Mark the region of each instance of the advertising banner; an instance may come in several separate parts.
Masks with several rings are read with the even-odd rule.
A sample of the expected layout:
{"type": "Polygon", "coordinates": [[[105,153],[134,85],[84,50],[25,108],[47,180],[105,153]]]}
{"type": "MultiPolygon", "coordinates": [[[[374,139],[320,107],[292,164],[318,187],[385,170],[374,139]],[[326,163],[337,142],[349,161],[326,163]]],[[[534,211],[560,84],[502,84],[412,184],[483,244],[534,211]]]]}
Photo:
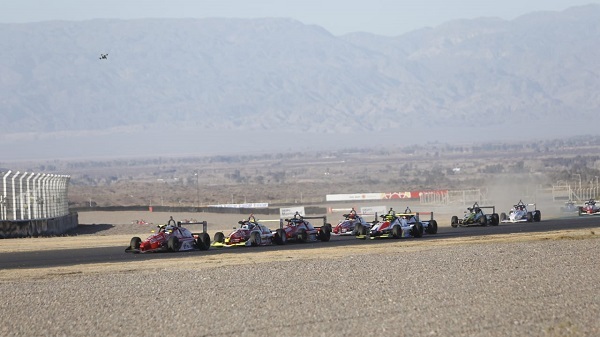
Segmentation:
{"type": "Polygon", "coordinates": [[[297,211],[301,216],[305,216],[305,210],[303,206],[299,207],[296,207],[280,208],[280,218],[284,219],[293,217],[296,213],[297,211]]]}

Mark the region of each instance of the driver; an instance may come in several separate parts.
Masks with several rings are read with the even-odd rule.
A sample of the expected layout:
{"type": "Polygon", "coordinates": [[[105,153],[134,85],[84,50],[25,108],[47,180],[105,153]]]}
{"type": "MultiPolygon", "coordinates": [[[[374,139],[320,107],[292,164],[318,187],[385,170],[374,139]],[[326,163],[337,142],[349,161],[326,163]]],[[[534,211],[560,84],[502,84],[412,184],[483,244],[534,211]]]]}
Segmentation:
{"type": "Polygon", "coordinates": [[[176,224],[176,223],[172,216],[170,216],[170,220],[169,218],[167,225],[170,226],[175,226],[176,224]]]}
{"type": "Polygon", "coordinates": [[[391,221],[395,219],[396,215],[395,211],[394,211],[391,207],[385,217],[386,222],[387,221],[391,221]]]}

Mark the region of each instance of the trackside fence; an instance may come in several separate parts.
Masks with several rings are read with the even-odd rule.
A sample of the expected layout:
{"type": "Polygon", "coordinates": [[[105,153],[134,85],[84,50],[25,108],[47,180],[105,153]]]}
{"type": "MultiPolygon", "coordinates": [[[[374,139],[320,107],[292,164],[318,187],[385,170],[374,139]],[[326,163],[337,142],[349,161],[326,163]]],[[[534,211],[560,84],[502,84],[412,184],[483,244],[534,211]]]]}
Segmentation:
{"type": "Polygon", "coordinates": [[[0,172],[0,238],[9,238],[56,235],[62,234],[78,226],[78,214],[69,210],[68,201],[68,184],[71,176],[65,175],[24,172],[14,172],[9,170],[8,172],[0,172]]]}

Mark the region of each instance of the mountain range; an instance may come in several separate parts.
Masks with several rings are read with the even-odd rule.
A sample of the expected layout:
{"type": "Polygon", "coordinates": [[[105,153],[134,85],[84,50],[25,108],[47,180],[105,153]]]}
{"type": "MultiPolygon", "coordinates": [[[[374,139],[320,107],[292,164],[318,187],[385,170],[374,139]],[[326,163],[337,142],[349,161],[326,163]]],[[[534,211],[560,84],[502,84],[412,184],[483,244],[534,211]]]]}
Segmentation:
{"type": "Polygon", "coordinates": [[[534,12],[509,21],[496,18],[451,21],[439,26],[392,37],[363,33],[335,36],[321,27],[281,18],[243,19],[166,19],[55,21],[20,24],[0,24],[0,112],[3,126],[0,155],[9,158],[52,156],[119,155],[168,153],[225,152],[251,148],[269,150],[269,146],[287,148],[325,146],[324,138],[357,147],[377,138],[383,145],[395,141],[445,141],[460,133],[464,142],[486,139],[515,139],[524,134],[537,137],[594,133],[600,105],[600,5],[588,5],[557,12],[534,12]],[[212,140],[204,150],[198,146],[210,136],[212,140]],[[288,137],[290,130],[301,131],[299,136],[288,137]]]}

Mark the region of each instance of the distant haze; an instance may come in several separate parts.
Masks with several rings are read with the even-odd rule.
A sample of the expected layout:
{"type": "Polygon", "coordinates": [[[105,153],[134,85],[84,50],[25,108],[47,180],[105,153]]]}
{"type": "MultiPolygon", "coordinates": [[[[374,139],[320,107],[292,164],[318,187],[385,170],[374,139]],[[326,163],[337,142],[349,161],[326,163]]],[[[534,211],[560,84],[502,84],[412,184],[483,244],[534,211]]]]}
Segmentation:
{"type": "Polygon", "coordinates": [[[336,36],[321,27],[290,19],[161,19],[65,21],[0,25],[0,109],[3,131],[0,135],[0,155],[3,160],[170,154],[202,154],[307,150],[345,147],[406,145],[411,143],[509,141],[597,133],[600,94],[600,5],[590,5],[557,12],[537,12],[509,20],[490,18],[452,21],[432,29],[422,29],[395,37],[358,33],[336,36]]]}
{"type": "Polygon", "coordinates": [[[5,1],[0,12],[0,23],[20,23],[53,20],[128,19],[151,18],[264,18],[275,17],[288,18],[323,27],[333,34],[338,35],[354,32],[365,32],[389,36],[396,36],[410,31],[427,27],[434,27],[451,20],[493,17],[510,20],[527,13],[537,11],[559,11],[570,7],[600,2],[596,0],[506,0],[502,1],[484,0],[331,0],[324,1],[308,0],[264,0],[258,1],[236,0],[207,0],[203,1],[177,0],[166,1],[158,0],[138,0],[134,1],[112,0],[20,0],[18,1],[5,1]]]}

